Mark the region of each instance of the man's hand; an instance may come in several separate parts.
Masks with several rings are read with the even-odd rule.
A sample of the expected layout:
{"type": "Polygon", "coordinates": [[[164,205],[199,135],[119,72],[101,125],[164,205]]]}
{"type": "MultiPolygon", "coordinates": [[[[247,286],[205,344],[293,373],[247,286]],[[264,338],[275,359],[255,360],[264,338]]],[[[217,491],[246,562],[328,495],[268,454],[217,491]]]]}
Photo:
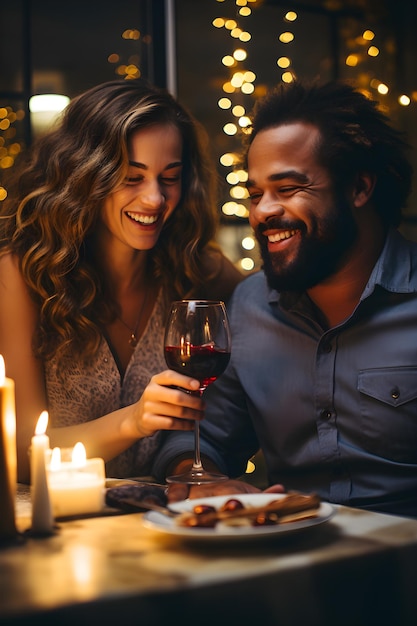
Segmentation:
{"type": "MultiPolygon", "coordinates": [[[[168,484],[168,502],[175,502],[189,498],[193,499],[213,496],[252,493],[261,493],[261,490],[248,483],[234,479],[200,485],[187,485],[175,483],[168,484]]],[[[281,485],[273,485],[264,491],[268,493],[284,493],[286,489],[281,485]]]]}

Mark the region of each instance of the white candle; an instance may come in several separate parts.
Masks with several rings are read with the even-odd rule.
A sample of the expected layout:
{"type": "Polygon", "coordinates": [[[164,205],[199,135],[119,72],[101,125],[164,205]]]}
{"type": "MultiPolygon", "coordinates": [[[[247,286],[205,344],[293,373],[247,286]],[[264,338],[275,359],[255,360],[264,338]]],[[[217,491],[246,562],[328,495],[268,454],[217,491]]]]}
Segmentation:
{"type": "Polygon", "coordinates": [[[48,468],[48,481],[53,513],[55,517],[62,517],[86,514],[103,511],[104,502],[105,474],[104,460],[100,458],[87,459],[84,445],[78,442],[72,451],[71,460],[61,461],[61,452],[59,448],[54,448],[48,468]]]}
{"type": "Polygon", "coordinates": [[[48,489],[46,469],[46,452],[50,450],[49,441],[49,437],[45,434],[48,421],[48,413],[43,411],[38,420],[34,435],[31,441],[31,452],[30,456],[31,464],[31,488],[32,510],[32,532],[36,534],[51,534],[53,531],[53,519],[49,493],[48,489]]]}
{"type": "Polygon", "coordinates": [[[14,384],[13,380],[5,377],[5,366],[3,356],[0,354],[0,492],[1,496],[0,509],[0,541],[7,541],[11,540],[17,536],[15,520],[15,506],[17,473],[16,426],[14,384]]]}

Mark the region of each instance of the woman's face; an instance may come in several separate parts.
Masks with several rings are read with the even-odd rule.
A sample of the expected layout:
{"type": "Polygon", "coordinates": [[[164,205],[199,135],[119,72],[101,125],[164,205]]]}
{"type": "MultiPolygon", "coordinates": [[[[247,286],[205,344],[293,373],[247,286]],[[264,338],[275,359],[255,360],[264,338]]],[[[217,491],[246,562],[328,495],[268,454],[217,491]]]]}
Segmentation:
{"type": "Polygon", "coordinates": [[[162,124],[139,130],[132,134],[129,144],[129,167],[125,181],[106,198],[100,218],[106,232],[129,247],[138,250],[150,250],[156,245],[163,226],[176,207],[181,197],[182,165],[182,141],[179,129],[172,125],[162,124]]]}

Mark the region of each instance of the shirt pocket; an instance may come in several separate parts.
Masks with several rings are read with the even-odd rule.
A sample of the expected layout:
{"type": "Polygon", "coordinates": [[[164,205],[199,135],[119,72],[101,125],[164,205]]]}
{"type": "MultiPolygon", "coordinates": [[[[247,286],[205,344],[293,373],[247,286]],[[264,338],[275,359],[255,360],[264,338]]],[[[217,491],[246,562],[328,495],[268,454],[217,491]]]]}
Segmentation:
{"type": "Polygon", "coordinates": [[[365,448],[371,453],[397,462],[408,463],[417,463],[417,366],[402,367],[376,368],[358,371],[358,389],[360,393],[360,404],[362,433],[365,448]]]}

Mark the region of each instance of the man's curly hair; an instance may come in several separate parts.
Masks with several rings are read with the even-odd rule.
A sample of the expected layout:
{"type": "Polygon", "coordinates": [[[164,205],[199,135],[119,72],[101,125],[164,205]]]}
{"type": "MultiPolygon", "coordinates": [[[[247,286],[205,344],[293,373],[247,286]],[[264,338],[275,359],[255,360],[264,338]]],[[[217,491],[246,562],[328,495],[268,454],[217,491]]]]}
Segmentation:
{"type": "Polygon", "coordinates": [[[336,81],[320,85],[316,83],[306,84],[296,81],[286,84],[281,84],[255,104],[251,129],[247,136],[247,149],[259,132],[276,126],[298,122],[310,123],[320,130],[320,142],[317,148],[318,159],[331,175],[335,190],[343,192],[355,179],[356,173],[365,171],[375,175],[376,183],[373,194],[373,203],[385,226],[398,226],[401,220],[401,211],[405,206],[411,189],[412,169],[407,152],[409,147],[401,133],[392,127],[389,120],[378,108],[378,103],[370,99],[348,84],[336,81]]]}

